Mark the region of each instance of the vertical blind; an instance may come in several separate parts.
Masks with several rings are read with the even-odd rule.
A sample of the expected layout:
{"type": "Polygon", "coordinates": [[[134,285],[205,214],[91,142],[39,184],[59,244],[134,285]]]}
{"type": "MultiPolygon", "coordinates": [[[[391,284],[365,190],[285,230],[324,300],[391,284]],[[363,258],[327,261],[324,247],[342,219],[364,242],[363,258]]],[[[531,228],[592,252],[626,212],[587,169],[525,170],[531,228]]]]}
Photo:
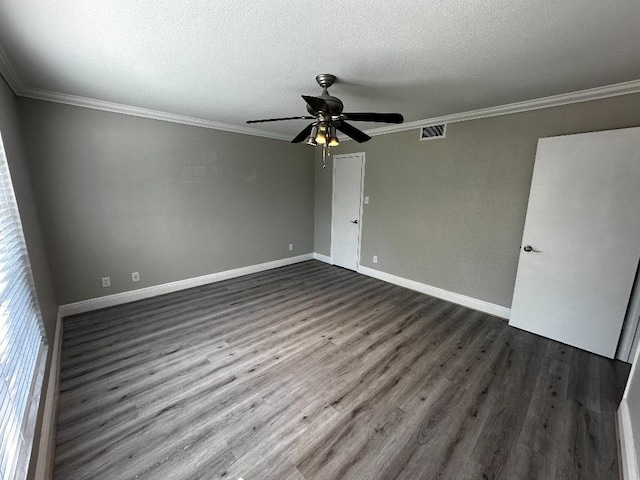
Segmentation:
{"type": "Polygon", "coordinates": [[[24,477],[30,451],[35,420],[33,412],[40,387],[36,379],[46,346],[39,307],[37,303],[33,281],[21,224],[2,140],[0,135],[0,374],[0,480],[12,480],[24,477]]]}

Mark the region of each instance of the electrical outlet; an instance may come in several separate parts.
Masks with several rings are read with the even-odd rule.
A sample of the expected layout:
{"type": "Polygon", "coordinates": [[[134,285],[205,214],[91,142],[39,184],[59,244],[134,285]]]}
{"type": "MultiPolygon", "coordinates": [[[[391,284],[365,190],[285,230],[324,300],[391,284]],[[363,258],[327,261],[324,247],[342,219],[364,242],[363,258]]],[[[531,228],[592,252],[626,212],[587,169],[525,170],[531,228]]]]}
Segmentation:
{"type": "Polygon", "coordinates": [[[364,204],[369,204],[369,196],[365,196],[364,199],[364,204]]]}
{"type": "Polygon", "coordinates": [[[132,272],[131,276],[132,282],[137,282],[141,279],[140,278],[139,272],[132,272]]]}
{"type": "Polygon", "coordinates": [[[288,249],[289,251],[293,251],[294,249],[294,244],[290,243],[292,244],[289,244],[288,249]]]}
{"type": "Polygon", "coordinates": [[[378,263],[378,257],[377,255],[373,255],[373,263],[378,263]]]}
{"type": "Polygon", "coordinates": [[[102,277],[101,280],[103,289],[104,288],[110,287],[111,285],[110,277],[108,276],[106,277],[102,277]]]}

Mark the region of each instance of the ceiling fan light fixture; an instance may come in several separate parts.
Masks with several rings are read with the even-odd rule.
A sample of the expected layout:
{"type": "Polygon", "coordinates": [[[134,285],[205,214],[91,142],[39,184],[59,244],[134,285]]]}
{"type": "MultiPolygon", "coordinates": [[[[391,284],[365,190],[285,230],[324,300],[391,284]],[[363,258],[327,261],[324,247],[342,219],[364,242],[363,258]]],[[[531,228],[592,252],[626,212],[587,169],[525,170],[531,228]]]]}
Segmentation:
{"type": "Polygon", "coordinates": [[[316,138],[318,131],[318,126],[314,125],[306,142],[306,144],[313,146],[317,146],[316,138]]]}
{"type": "Polygon", "coordinates": [[[334,147],[339,145],[339,141],[336,134],[336,130],[334,126],[330,126],[329,131],[329,139],[328,144],[330,147],[334,147]]]}
{"type": "Polygon", "coordinates": [[[315,140],[317,144],[323,145],[327,143],[327,129],[326,125],[322,124],[321,124],[315,137],[315,140]]]}

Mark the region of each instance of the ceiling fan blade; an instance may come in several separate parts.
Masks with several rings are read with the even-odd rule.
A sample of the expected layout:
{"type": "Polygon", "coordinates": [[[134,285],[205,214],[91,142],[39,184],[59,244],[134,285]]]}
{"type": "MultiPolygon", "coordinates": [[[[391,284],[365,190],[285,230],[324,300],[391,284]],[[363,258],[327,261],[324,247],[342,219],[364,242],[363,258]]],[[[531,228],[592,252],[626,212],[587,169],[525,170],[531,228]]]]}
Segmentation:
{"type": "Polygon", "coordinates": [[[299,143],[305,140],[310,134],[313,127],[313,123],[311,124],[310,124],[297,135],[291,142],[292,143],[299,143]]]}
{"type": "Polygon", "coordinates": [[[308,105],[312,108],[314,112],[322,112],[326,113],[328,111],[328,107],[324,99],[317,97],[302,95],[302,97],[308,105]]]}
{"type": "Polygon", "coordinates": [[[254,120],[250,120],[246,122],[247,124],[260,123],[277,121],[288,120],[297,120],[301,119],[305,120],[309,119],[313,119],[316,117],[308,116],[297,116],[293,117],[286,117],[278,118],[266,119],[254,120]]]}
{"type": "Polygon", "coordinates": [[[402,115],[398,113],[343,113],[343,117],[348,120],[357,121],[377,122],[390,123],[394,123],[398,124],[403,123],[404,119],[402,115]]]}
{"type": "Polygon", "coordinates": [[[372,138],[368,135],[355,127],[343,121],[340,126],[335,125],[337,129],[351,138],[355,140],[360,143],[366,142],[372,138]]]}

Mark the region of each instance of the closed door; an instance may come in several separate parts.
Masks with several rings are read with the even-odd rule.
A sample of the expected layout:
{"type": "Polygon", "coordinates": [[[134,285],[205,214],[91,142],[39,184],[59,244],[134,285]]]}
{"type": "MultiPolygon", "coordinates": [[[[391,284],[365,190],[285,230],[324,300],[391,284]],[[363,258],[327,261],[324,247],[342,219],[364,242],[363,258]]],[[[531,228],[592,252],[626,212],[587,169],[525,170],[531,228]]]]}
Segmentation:
{"type": "Polygon", "coordinates": [[[357,271],[359,263],[360,244],[362,191],[364,175],[364,153],[341,155],[334,156],[333,181],[332,238],[331,256],[333,264],[349,269],[357,271]]]}
{"type": "Polygon", "coordinates": [[[615,354],[640,255],[640,127],[620,130],[539,139],[510,318],[510,325],[610,358],[615,354]]]}

